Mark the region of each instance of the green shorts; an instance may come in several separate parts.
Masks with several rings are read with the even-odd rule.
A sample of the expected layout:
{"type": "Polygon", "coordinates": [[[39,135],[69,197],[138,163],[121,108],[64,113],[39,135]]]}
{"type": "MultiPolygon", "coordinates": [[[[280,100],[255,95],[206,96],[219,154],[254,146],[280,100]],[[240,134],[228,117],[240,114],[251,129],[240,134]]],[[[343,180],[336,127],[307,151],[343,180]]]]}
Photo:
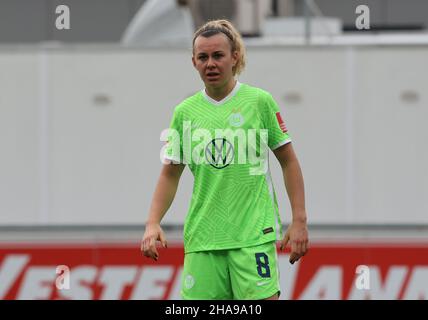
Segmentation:
{"type": "Polygon", "coordinates": [[[184,263],[184,267],[182,275],[182,286],[181,295],[183,299],[194,299],[203,300],[240,299],[247,300],[266,299],[276,294],[280,294],[278,262],[275,241],[255,246],[236,249],[218,250],[195,252],[185,254],[184,263]]]}

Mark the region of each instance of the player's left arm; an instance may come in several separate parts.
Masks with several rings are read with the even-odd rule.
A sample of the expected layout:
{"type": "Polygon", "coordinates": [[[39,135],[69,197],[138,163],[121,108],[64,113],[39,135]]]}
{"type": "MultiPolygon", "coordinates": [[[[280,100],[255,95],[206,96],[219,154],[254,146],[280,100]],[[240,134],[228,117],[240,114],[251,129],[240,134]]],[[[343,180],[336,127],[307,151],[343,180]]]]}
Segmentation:
{"type": "Polygon", "coordinates": [[[292,210],[292,221],[288,228],[282,241],[281,242],[281,249],[282,251],[290,240],[291,246],[290,263],[292,264],[300,259],[300,258],[308,252],[308,239],[307,218],[305,206],[304,183],[301,168],[291,142],[273,150],[273,152],[278,160],[282,169],[284,181],[292,210]]]}

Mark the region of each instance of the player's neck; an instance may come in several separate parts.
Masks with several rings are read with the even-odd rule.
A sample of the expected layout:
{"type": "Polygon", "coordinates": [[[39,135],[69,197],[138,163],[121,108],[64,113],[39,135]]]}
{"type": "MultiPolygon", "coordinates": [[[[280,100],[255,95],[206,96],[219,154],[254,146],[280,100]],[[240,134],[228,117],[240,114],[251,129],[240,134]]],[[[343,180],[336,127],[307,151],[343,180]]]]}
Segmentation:
{"type": "Polygon", "coordinates": [[[237,80],[233,78],[224,86],[215,88],[211,87],[206,87],[205,90],[206,94],[211,98],[217,101],[220,101],[226,97],[231,93],[235,86],[237,82],[237,80]]]}

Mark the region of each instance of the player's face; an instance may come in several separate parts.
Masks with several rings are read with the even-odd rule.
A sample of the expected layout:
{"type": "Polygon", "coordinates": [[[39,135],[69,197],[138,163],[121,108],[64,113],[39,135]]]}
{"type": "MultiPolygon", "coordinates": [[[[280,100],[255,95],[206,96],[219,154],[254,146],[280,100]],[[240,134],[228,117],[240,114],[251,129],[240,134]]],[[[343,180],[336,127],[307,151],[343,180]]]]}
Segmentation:
{"type": "Polygon", "coordinates": [[[226,35],[220,33],[207,38],[200,36],[195,39],[194,50],[192,60],[195,67],[198,71],[206,87],[211,87],[216,88],[225,86],[233,77],[233,73],[232,69],[237,62],[237,58],[238,54],[236,50],[233,54],[231,51],[231,45],[226,35]]]}

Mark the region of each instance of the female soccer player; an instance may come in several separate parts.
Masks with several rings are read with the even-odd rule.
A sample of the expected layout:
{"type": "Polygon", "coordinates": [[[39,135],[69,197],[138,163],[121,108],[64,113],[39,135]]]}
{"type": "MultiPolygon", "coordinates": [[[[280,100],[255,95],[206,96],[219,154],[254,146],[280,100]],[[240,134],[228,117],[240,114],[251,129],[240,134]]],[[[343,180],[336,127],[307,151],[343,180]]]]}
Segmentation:
{"type": "Polygon", "coordinates": [[[170,162],[164,163],[154,195],[141,246],[144,255],[155,260],[159,257],[156,247],[156,241],[160,241],[165,248],[167,244],[160,222],[174,199],[181,175],[186,163],[194,176],[193,194],[184,226],[184,243],[185,253],[181,292],[183,299],[278,299],[280,292],[276,250],[277,232],[281,233],[278,206],[268,167],[267,154],[263,152],[263,145],[267,145],[273,152],[280,163],[292,210],[292,220],[281,242],[281,251],[291,241],[290,264],[298,260],[308,251],[308,234],[302,173],[278,106],[270,94],[263,90],[235,80],[245,66],[245,49],[241,36],[228,20],[217,20],[206,23],[194,33],[192,61],[205,86],[203,90],[186,99],[175,108],[164,158],[170,162]]]}

